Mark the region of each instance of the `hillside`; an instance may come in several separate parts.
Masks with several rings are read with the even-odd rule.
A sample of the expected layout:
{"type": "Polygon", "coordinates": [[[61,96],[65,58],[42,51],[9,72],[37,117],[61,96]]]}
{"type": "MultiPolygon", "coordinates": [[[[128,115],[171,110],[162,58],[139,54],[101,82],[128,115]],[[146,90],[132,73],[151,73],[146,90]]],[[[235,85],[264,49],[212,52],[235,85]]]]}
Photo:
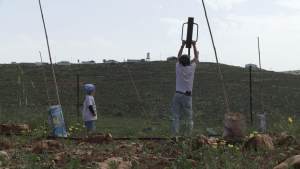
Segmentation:
{"type": "MultiPolygon", "coordinates": [[[[137,118],[146,123],[142,108],[140,104],[126,67],[124,63],[120,63],[116,65],[106,65],[102,64],[90,65],[80,65],[62,66],[54,65],[55,72],[59,87],[58,88],[61,103],[65,117],[77,116],[77,91],[76,80],[78,74],[80,78],[80,113],[85,97],[81,85],[85,83],[93,83],[96,87],[95,102],[96,100],[97,108],[102,117],[120,117],[137,118]]],[[[18,119],[18,122],[28,122],[28,119],[36,114],[46,114],[46,111],[48,103],[42,68],[37,66],[24,64],[19,66],[25,73],[21,74],[21,71],[17,65],[3,65],[0,69],[0,84],[1,88],[0,92],[1,98],[0,103],[1,107],[0,112],[2,122],[12,121],[18,119]],[[15,116],[12,120],[11,113],[20,115],[25,114],[28,116],[15,116]],[[33,87],[30,81],[31,80],[36,88],[36,91],[33,87]],[[26,108],[26,92],[28,106],[26,108]],[[20,78],[20,83],[18,83],[18,75],[20,78]]],[[[175,62],[157,61],[159,62],[134,63],[128,64],[130,70],[135,84],[147,113],[152,123],[161,123],[168,119],[171,114],[171,107],[172,101],[175,91],[175,62]]],[[[201,113],[201,118],[206,122],[208,126],[222,126],[223,117],[226,112],[226,106],[216,64],[212,63],[200,62],[197,66],[194,80],[193,95],[193,109],[195,114],[201,113]]],[[[264,103],[276,113],[265,108],[265,110],[268,122],[276,122],[281,115],[294,117],[298,116],[300,106],[298,101],[300,90],[298,86],[300,82],[299,76],[290,74],[267,71],[262,72],[263,79],[264,103]]],[[[249,69],[221,64],[221,69],[230,110],[233,113],[241,113],[245,115],[248,123],[250,121],[249,90],[249,69]]],[[[50,95],[51,105],[58,104],[54,89],[51,66],[46,64],[45,69],[50,95]]],[[[252,76],[253,96],[259,99],[261,98],[260,89],[260,74],[259,69],[252,69],[252,76]]],[[[261,112],[261,107],[260,103],[253,99],[253,110],[254,114],[253,118],[256,122],[256,113],[261,112]]],[[[195,125],[200,124],[195,119],[195,125]]]]}

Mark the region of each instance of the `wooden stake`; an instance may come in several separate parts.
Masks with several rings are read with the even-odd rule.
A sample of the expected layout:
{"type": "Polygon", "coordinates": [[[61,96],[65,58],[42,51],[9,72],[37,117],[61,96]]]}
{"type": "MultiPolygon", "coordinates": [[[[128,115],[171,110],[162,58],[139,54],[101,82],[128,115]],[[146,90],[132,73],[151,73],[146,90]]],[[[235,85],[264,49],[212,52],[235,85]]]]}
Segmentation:
{"type": "Polygon", "coordinates": [[[130,72],[126,61],[124,60],[125,63],[129,74],[130,76],[135,89],[138,97],[143,110],[144,114],[146,117],[147,121],[149,125],[150,128],[151,126],[151,125],[148,118],[142,103],[137,90],[132,77],[130,72]]]}
{"type": "Polygon", "coordinates": [[[41,52],[39,50],[41,61],[43,71],[43,75],[44,77],[45,83],[47,94],[49,106],[49,110],[51,106],[49,96],[47,85],[47,83],[45,73],[42,60],[41,52]]]}
{"type": "Polygon", "coordinates": [[[56,90],[57,97],[58,101],[59,106],[60,105],[60,101],[58,91],[56,80],[53,66],[51,56],[49,45],[48,38],[46,30],[45,22],[44,21],[42,9],[41,5],[40,0],[39,0],[39,4],[42,18],[43,22],[44,29],[47,43],[48,50],[50,62],[51,64],[52,70],[54,81],[55,86],[56,90]]]}
{"type": "Polygon", "coordinates": [[[211,38],[213,46],[216,59],[217,64],[220,77],[221,82],[224,95],[227,109],[228,114],[230,115],[229,107],[228,104],[225,90],[222,77],[219,64],[216,50],[214,43],[214,42],[211,30],[208,19],[206,9],[205,7],[204,0],[202,0],[202,2],[206,18],[208,26],[210,33],[211,38]]]}
{"type": "Polygon", "coordinates": [[[264,103],[263,98],[263,94],[262,79],[262,73],[261,64],[260,53],[259,38],[260,37],[257,37],[258,41],[258,47],[259,59],[260,69],[261,83],[261,93],[262,107],[262,114],[264,114],[264,105],[263,107],[264,103]]]}

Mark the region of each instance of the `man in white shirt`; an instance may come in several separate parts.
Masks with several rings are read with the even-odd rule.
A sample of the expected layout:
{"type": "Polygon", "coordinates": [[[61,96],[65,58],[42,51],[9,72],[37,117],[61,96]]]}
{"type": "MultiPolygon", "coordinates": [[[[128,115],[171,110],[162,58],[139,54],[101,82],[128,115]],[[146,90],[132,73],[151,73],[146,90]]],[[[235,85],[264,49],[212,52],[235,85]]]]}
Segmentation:
{"type": "Polygon", "coordinates": [[[192,91],[195,71],[197,62],[198,62],[198,52],[196,48],[196,42],[193,41],[192,44],[194,51],[195,58],[191,61],[190,60],[190,56],[186,55],[182,55],[183,49],[185,45],[186,41],[182,41],[182,45],[179,51],[177,60],[176,65],[176,92],[173,99],[172,108],[172,115],[174,119],[172,123],[172,135],[178,135],[179,121],[180,116],[181,114],[182,109],[183,111],[184,117],[188,120],[188,124],[186,128],[186,133],[188,134],[192,134],[193,124],[192,117],[193,119],[192,102],[192,91]]]}

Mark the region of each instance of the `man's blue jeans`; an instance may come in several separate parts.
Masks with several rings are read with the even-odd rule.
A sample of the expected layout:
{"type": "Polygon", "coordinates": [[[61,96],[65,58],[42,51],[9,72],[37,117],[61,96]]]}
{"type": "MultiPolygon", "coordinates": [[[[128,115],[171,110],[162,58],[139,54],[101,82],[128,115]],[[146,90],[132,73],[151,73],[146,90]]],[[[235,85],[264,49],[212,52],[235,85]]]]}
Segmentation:
{"type": "Polygon", "coordinates": [[[193,117],[192,104],[192,98],[191,96],[187,96],[183,94],[177,93],[175,93],[172,106],[172,115],[174,119],[172,123],[172,135],[178,135],[179,121],[179,120],[181,113],[182,109],[184,115],[186,121],[187,119],[188,124],[186,127],[186,133],[188,134],[192,134],[193,127],[193,123],[192,119],[193,117]]]}

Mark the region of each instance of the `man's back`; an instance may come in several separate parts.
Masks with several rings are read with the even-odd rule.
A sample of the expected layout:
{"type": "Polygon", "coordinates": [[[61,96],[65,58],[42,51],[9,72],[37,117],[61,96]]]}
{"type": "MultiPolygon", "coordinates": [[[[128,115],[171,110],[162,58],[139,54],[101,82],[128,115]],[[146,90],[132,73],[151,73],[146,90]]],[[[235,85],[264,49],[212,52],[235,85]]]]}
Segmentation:
{"type": "Polygon", "coordinates": [[[185,93],[187,91],[188,91],[192,92],[194,77],[195,70],[196,68],[196,64],[194,62],[192,63],[188,66],[182,66],[178,61],[176,64],[176,91],[179,91],[185,93]]]}

